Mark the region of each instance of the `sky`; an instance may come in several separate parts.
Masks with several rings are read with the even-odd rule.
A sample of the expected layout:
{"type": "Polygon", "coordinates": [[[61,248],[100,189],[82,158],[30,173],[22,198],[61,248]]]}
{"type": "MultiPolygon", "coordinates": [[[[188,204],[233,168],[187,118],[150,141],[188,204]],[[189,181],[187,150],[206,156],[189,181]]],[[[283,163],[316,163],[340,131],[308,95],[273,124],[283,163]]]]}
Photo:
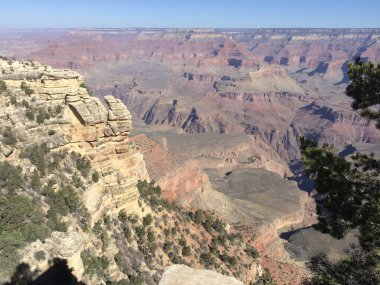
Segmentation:
{"type": "Polygon", "coordinates": [[[380,0],[249,0],[161,0],[138,0],[134,1],[124,0],[0,0],[0,29],[51,28],[126,28],[130,27],[151,28],[287,28],[380,28],[380,0]]]}

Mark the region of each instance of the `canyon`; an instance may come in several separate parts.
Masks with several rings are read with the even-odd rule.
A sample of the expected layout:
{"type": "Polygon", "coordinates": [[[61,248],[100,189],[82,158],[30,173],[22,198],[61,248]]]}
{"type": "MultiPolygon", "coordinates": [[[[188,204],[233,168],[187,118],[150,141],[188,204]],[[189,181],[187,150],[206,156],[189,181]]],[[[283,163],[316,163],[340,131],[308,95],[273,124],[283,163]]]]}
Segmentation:
{"type": "MultiPolygon", "coordinates": [[[[348,145],[363,151],[378,151],[380,146],[380,132],[350,107],[351,99],[346,96],[348,62],[359,56],[374,62],[380,62],[380,29],[79,29],[63,30],[0,31],[0,54],[29,62],[30,66],[17,60],[10,64],[3,60],[1,78],[10,89],[19,90],[22,80],[39,95],[37,102],[42,106],[64,105],[63,117],[49,122],[49,128],[55,131],[54,136],[45,136],[47,145],[53,150],[74,151],[90,158],[92,167],[102,176],[98,183],[89,185],[83,193],[83,201],[91,216],[92,226],[106,214],[114,218],[123,208],[142,217],[149,211],[149,204],[139,205],[138,180],[154,181],[159,186],[166,201],[173,202],[188,210],[199,209],[217,214],[259,252],[261,260],[249,263],[239,281],[229,281],[216,273],[204,271],[200,263],[190,264],[197,270],[182,266],[158,266],[157,272],[147,271],[156,284],[162,276],[161,284],[173,284],[191,274],[196,282],[205,275],[228,284],[249,284],[259,277],[263,268],[268,268],[276,284],[300,284],[308,272],[304,263],[314,254],[325,253],[334,258],[343,255],[350,242],[357,242],[353,234],[343,243],[309,229],[316,221],[314,193],[296,166],[299,162],[299,139],[300,135],[332,145],[340,152],[348,145]],[[319,245],[333,243],[337,249],[319,245]]],[[[69,233],[64,236],[54,235],[44,244],[37,241],[25,249],[25,261],[34,263],[34,252],[41,250],[51,252],[55,245],[58,252],[65,252],[58,240],[77,240],[70,254],[56,255],[66,257],[78,276],[84,275],[79,252],[99,242],[92,235],[69,233]]],[[[16,131],[31,144],[41,140],[41,126],[32,125],[25,118],[17,122],[16,131]]],[[[2,145],[3,159],[10,159],[20,151],[2,145]]],[[[114,281],[127,276],[111,261],[114,281]]],[[[107,256],[112,260],[118,246],[116,240],[107,256]]],[[[237,272],[223,267],[230,277],[237,272]]],[[[45,270],[47,260],[38,267],[45,270]]],[[[13,108],[8,114],[16,114],[13,108]]]]}
{"type": "Polygon", "coordinates": [[[254,282],[261,274],[261,262],[254,248],[252,237],[244,237],[238,233],[234,225],[229,225],[215,213],[203,211],[201,220],[194,218],[194,209],[183,208],[167,201],[175,199],[182,182],[192,176],[178,177],[176,172],[169,174],[179,179],[177,184],[172,183],[164,193],[168,200],[161,198],[161,189],[148,176],[160,177],[160,173],[154,173],[151,163],[147,168],[148,155],[144,160],[143,153],[153,149],[168,156],[167,167],[171,167],[170,158],[183,168],[192,170],[206,181],[197,163],[179,159],[162,149],[152,140],[143,135],[131,138],[132,121],[130,112],[121,101],[110,95],[104,97],[105,104],[89,94],[80,74],[70,70],[57,70],[34,61],[0,60],[1,74],[1,106],[4,111],[0,117],[2,138],[0,144],[1,154],[0,158],[2,202],[1,213],[10,221],[11,227],[1,222],[0,247],[1,262],[0,283],[8,281],[12,272],[18,264],[32,276],[38,273],[44,279],[51,266],[64,259],[75,278],[87,284],[104,284],[108,282],[141,282],[158,284],[165,271],[164,284],[176,267],[171,269],[171,265],[178,263],[187,264],[206,278],[217,278],[240,284],[236,277],[247,283],[254,282]],[[17,200],[34,204],[32,218],[17,219],[13,216],[26,205],[9,206],[17,200]],[[201,271],[205,268],[213,268],[214,271],[201,271]],[[240,264],[232,254],[238,254],[240,264]],[[18,241],[14,246],[12,238],[18,241]],[[36,218],[39,224],[33,224],[36,218]],[[213,247],[214,255],[209,251],[213,247]]]}

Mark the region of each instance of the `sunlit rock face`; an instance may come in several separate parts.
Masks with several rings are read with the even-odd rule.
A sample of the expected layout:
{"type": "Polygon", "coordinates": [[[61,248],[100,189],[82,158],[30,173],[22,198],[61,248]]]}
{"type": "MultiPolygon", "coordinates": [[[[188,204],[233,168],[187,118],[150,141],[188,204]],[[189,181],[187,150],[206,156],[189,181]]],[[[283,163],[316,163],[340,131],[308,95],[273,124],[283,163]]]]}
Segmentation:
{"type": "MultiPolygon", "coordinates": [[[[8,146],[0,141],[0,161],[6,161],[21,165],[28,174],[36,169],[18,156],[29,146],[45,143],[49,151],[59,153],[63,151],[69,153],[74,152],[82,155],[90,160],[92,169],[99,173],[99,182],[91,184],[84,188],[81,198],[90,215],[90,221],[92,225],[106,214],[116,218],[121,209],[139,212],[138,200],[140,196],[137,187],[137,180],[149,180],[143,157],[136,146],[129,142],[129,135],[132,128],[131,114],[121,101],[111,96],[105,96],[105,106],[98,98],[90,96],[83,84],[83,77],[76,72],[68,70],[56,70],[35,62],[8,61],[0,59],[0,79],[5,82],[7,89],[0,104],[3,112],[0,116],[0,123],[2,129],[11,124],[13,132],[19,141],[13,146],[8,146]],[[28,119],[25,113],[29,106],[38,106],[39,110],[49,110],[55,116],[44,117],[43,123],[28,119]],[[34,91],[29,96],[21,89],[22,84],[34,91]],[[16,103],[9,104],[9,99],[12,95],[16,103]]],[[[93,244],[94,238],[90,233],[81,231],[74,220],[68,221],[68,232],[54,232],[43,242],[37,241],[25,246],[20,253],[20,261],[27,262],[33,270],[38,269],[41,273],[51,265],[47,261],[56,258],[61,258],[67,260],[75,275],[80,278],[84,272],[81,254],[83,250],[93,244]],[[35,252],[44,252],[44,260],[36,261],[35,252]]],[[[63,177],[67,174],[62,173],[63,177]]]]}

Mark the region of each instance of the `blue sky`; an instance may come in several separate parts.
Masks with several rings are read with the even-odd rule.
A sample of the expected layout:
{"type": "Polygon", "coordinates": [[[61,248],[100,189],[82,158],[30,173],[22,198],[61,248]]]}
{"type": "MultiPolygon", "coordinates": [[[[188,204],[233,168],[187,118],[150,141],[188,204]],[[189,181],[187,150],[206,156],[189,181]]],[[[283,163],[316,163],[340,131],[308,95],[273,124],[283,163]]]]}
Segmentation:
{"type": "Polygon", "coordinates": [[[341,28],[346,27],[375,27],[380,28],[380,0],[249,0],[202,0],[141,0],[137,1],[119,0],[0,0],[0,29],[41,28],[92,28],[107,27],[111,28],[122,27],[178,27],[186,28],[209,27],[239,28],[298,27],[324,28],[331,27],[341,28]]]}

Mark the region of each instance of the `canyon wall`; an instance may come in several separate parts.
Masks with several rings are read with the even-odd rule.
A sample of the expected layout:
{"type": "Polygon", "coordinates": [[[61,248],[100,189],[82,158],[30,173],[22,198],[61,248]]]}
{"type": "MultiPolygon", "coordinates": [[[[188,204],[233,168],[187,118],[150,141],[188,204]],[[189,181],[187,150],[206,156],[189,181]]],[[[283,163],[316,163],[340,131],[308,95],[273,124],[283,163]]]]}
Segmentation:
{"type": "Polygon", "coordinates": [[[19,37],[2,37],[5,45],[15,48],[11,52],[21,55],[26,55],[60,67],[71,68],[86,67],[100,61],[118,61],[128,59],[132,57],[142,57],[167,61],[179,61],[185,59],[188,64],[197,65],[209,65],[213,64],[238,67],[243,66],[247,67],[265,63],[284,65],[297,66],[301,64],[316,73],[329,73],[332,69],[340,70],[346,60],[358,56],[362,56],[374,61],[379,61],[378,51],[380,36],[380,29],[230,29],[124,29],[82,30],[63,30],[54,32],[48,31],[30,31],[18,32],[19,37]],[[28,51],[16,45],[24,41],[28,46],[28,51]]]}
{"type": "MultiPolygon", "coordinates": [[[[91,162],[91,166],[99,175],[98,182],[90,184],[86,187],[83,193],[83,202],[89,213],[92,225],[106,214],[116,218],[122,209],[139,213],[138,200],[140,196],[137,187],[137,180],[149,180],[143,156],[134,145],[129,142],[129,134],[131,130],[131,116],[125,105],[111,96],[105,97],[106,107],[102,104],[98,98],[91,97],[83,86],[83,77],[75,72],[67,70],[57,70],[32,62],[23,63],[0,60],[0,67],[2,71],[0,79],[4,81],[10,94],[17,94],[17,98],[11,96],[16,102],[9,104],[5,100],[1,103],[3,110],[1,117],[3,130],[10,123],[15,136],[21,140],[13,147],[1,144],[1,160],[10,162],[19,163],[20,159],[18,155],[30,146],[46,144],[49,150],[56,153],[73,153],[80,154],[91,162]],[[29,119],[25,115],[29,111],[43,114],[43,123],[29,119]],[[33,94],[25,95],[25,86],[33,90],[33,94]],[[55,115],[47,117],[49,112],[55,115]]],[[[49,267],[48,260],[57,257],[67,259],[69,266],[74,268],[75,275],[80,278],[84,272],[81,256],[81,252],[86,248],[91,247],[95,241],[95,237],[88,233],[81,231],[73,220],[67,232],[53,232],[50,237],[43,242],[39,241],[34,242],[24,248],[21,254],[21,260],[30,264],[32,270],[36,269],[43,271],[49,267]],[[45,252],[47,258],[36,263],[35,253],[40,251],[45,252]]],[[[33,168],[24,163],[26,169],[33,172],[33,168]]]]}
{"type": "Polygon", "coordinates": [[[145,135],[139,135],[131,138],[131,141],[137,145],[144,156],[146,163],[147,170],[151,178],[161,187],[164,197],[169,201],[173,201],[179,199],[187,193],[194,191],[196,189],[204,187],[207,183],[208,179],[207,175],[203,172],[200,166],[196,160],[190,159],[180,155],[176,155],[169,152],[163,148],[155,141],[149,138],[145,135]]]}
{"type": "Polygon", "coordinates": [[[286,162],[298,157],[298,138],[300,134],[342,147],[348,143],[380,143],[380,136],[374,125],[359,117],[350,107],[350,99],[342,95],[348,81],[347,70],[347,61],[354,59],[358,56],[375,62],[379,61],[380,29],[151,29],[121,29],[85,30],[44,31],[22,31],[11,37],[3,36],[4,50],[10,55],[25,58],[34,58],[58,67],[80,69],[87,73],[90,84],[99,98],[110,93],[122,100],[132,112],[149,124],[167,125],[180,128],[189,133],[204,133],[250,134],[268,145],[286,162]]]}
{"type": "MultiPolygon", "coordinates": [[[[56,70],[33,61],[0,60],[1,107],[3,112],[0,116],[0,159],[2,170],[13,165],[22,175],[22,185],[12,192],[4,187],[10,178],[1,176],[1,190],[6,192],[2,201],[7,202],[8,197],[23,197],[32,204],[32,210],[39,211],[41,215],[37,230],[46,231],[46,236],[18,243],[14,251],[17,263],[26,262],[26,268],[43,276],[52,264],[54,258],[64,259],[76,278],[87,284],[104,284],[108,282],[128,281],[133,278],[143,278],[147,284],[158,284],[166,266],[178,263],[187,263],[199,270],[208,266],[202,256],[209,254],[210,243],[222,234],[230,235],[233,240],[237,233],[230,225],[227,233],[225,223],[210,212],[205,212],[213,221],[218,219],[222,226],[217,232],[213,227],[206,229],[202,223],[196,223],[189,218],[189,209],[174,207],[160,196],[154,183],[148,183],[151,177],[169,188],[162,193],[171,201],[208,182],[197,162],[165,151],[165,142],[161,145],[143,135],[131,138],[131,114],[120,100],[111,96],[104,96],[104,105],[98,98],[90,96],[83,82],[83,77],[76,72],[68,70],[56,70]],[[143,153],[146,159],[152,159],[152,163],[145,164],[143,153]],[[167,242],[173,248],[167,249],[167,242]]],[[[216,255],[212,257],[214,270],[250,282],[255,280],[260,274],[260,260],[254,258],[245,251],[246,245],[243,240],[236,244],[226,239],[225,244],[219,246],[221,251],[229,256],[238,253],[241,262],[232,267],[216,255]]],[[[0,267],[0,282],[8,282],[11,272],[6,276],[0,267]]],[[[27,219],[14,227],[28,228],[31,222],[27,219]]],[[[237,280],[230,277],[218,275],[221,280],[237,280]]],[[[3,238],[1,242],[0,256],[4,257],[3,238]]],[[[207,271],[208,275],[215,276],[216,272],[207,271]]]]}

